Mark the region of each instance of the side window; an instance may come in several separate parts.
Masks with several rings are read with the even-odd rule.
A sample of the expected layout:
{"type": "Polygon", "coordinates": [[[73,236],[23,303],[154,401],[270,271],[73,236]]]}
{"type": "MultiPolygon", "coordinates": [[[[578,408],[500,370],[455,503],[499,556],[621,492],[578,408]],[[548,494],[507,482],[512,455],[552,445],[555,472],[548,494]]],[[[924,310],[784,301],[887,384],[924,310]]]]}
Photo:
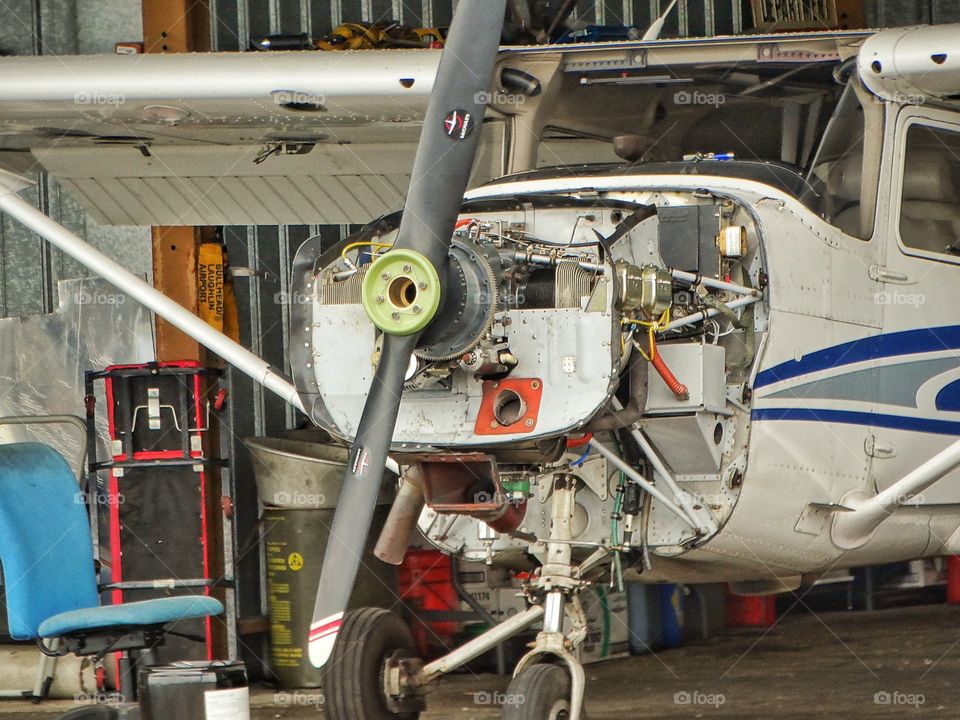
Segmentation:
{"type": "Polygon", "coordinates": [[[899,228],[902,241],[906,247],[943,255],[960,256],[960,132],[918,124],[908,126],[905,145],[899,228]]]}

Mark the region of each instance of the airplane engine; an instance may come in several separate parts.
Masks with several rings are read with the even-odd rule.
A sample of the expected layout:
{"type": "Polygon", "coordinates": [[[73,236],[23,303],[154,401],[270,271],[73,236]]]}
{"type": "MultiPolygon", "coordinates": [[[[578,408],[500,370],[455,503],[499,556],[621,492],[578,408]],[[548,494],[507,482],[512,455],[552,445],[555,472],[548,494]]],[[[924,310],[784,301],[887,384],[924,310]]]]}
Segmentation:
{"type": "MultiPolygon", "coordinates": [[[[434,545],[469,558],[522,568],[544,552],[553,521],[556,478],[565,477],[575,486],[569,542],[576,556],[612,543],[644,545],[662,554],[678,554],[714,530],[676,516],[639,487],[614,461],[621,458],[653,484],[668,472],[687,498],[687,515],[705,513],[722,525],[738,500],[749,427],[749,398],[743,395],[766,312],[759,301],[763,277],[758,238],[747,212],[729,199],[678,193],[597,203],[596,198],[520,197],[469,203],[462,210],[451,247],[443,314],[423,335],[409,363],[392,450],[419,505],[405,514],[434,545]],[[595,433],[607,450],[586,443],[595,433]]],[[[371,276],[370,265],[393,245],[399,218],[388,215],[327,250],[315,237],[301,247],[294,266],[298,285],[292,310],[295,383],[312,419],[335,436],[352,440],[380,353],[380,339],[366,312],[383,313],[382,321],[418,313],[416,290],[429,282],[413,264],[371,276]]]]}
{"type": "MultiPolygon", "coordinates": [[[[442,313],[422,337],[410,362],[393,445],[403,450],[420,451],[451,446],[483,448],[520,444],[530,446],[586,425],[616,389],[625,354],[621,347],[614,260],[603,248],[601,236],[615,232],[597,216],[571,209],[538,213],[536,232],[521,209],[502,212],[467,215],[460,221],[450,252],[450,267],[442,313]],[[582,224],[589,234],[572,236],[582,224]]],[[[423,311],[413,300],[416,289],[430,282],[412,265],[401,267],[395,277],[369,275],[370,262],[392,244],[394,220],[387,219],[351,240],[343,247],[361,250],[355,259],[342,248],[320,255],[307,245],[299,251],[307,270],[301,296],[310,303],[293,327],[303,332],[302,366],[296,369],[298,388],[312,410],[313,420],[339,437],[353,436],[379,355],[379,339],[362,306],[364,299],[387,320],[423,311]]]]}

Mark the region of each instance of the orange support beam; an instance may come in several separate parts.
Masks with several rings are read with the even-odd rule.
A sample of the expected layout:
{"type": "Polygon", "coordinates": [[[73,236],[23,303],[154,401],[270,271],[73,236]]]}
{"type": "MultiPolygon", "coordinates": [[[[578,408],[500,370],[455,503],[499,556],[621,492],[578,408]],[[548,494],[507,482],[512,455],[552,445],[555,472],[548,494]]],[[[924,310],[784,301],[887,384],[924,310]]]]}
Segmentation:
{"type": "Polygon", "coordinates": [[[149,53],[180,52],[206,52],[211,50],[211,24],[208,0],[142,0],[142,13],[144,33],[144,52],[149,53]]]}
{"type": "MultiPolygon", "coordinates": [[[[210,12],[207,0],[142,0],[142,13],[144,32],[144,52],[149,53],[165,53],[200,52],[210,50],[210,12]]],[[[199,314],[198,285],[198,258],[200,244],[212,233],[193,227],[153,227],[152,237],[154,286],[188,309],[199,314]]],[[[205,350],[195,341],[159,318],[156,324],[157,361],[205,360],[205,350]]]]}

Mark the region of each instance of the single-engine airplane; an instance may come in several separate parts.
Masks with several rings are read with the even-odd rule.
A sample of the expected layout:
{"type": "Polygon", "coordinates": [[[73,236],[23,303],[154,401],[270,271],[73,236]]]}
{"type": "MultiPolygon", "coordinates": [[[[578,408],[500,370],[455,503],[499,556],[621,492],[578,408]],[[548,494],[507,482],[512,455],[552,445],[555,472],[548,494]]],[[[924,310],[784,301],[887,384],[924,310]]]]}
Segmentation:
{"type": "Polygon", "coordinates": [[[579,596],[588,585],[613,575],[655,582],[728,582],[739,593],[784,593],[837,568],[960,553],[960,328],[951,315],[960,293],[960,26],[497,48],[506,0],[460,0],[445,50],[0,59],[0,162],[21,172],[37,161],[101,222],[124,224],[346,223],[378,218],[330,251],[309,239],[294,258],[291,327],[292,382],[91,247],[17,195],[28,181],[4,172],[0,208],[280,395],[352,449],[316,601],[309,656],[326,671],[327,714],[334,720],[413,718],[425,707],[424,686],[523,630],[541,626],[535,645],[516,667],[512,688],[527,701],[503,710],[512,719],[583,718],[584,671],[572,652],[587,631],[579,596]],[[399,618],[381,609],[346,610],[386,464],[401,470],[397,497],[376,549],[382,560],[399,563],[415,525],[432,544],[459,556],[531,571],[524,590],[529,608],[437,660],[424,664],[399,618]]]}

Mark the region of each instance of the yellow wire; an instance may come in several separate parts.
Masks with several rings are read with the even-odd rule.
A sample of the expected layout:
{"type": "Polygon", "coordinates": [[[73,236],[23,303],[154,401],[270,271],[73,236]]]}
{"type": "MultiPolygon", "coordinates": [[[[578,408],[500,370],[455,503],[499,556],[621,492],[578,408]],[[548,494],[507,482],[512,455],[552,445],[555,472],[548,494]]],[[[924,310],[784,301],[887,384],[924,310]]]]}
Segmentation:
{"type": "Polygon", "coordinates": [[[346,259],[347,253],[352,250],[361,247],[369,247],[381,249],[392,247],[391,244],[373,242],[363,241],[348,244],[341,252],[341,257],[346,259]]]}
{"type": "MultiPolygon", "coordinates": [[[[633,343],[634,345],[645,359],[651,362],[656,356],[655,334],[662,328],[669,324],[670,320],[670,308],[668,307],[657,321],[645,321],[634,318],[624,318],[621,324],[633,324],[642,326],[648,328],[648,350],[650,354],[648,356],[634,339],[633,343]]],[[[623,347],[623,338],[621,334],[621,343],[623,347]]]]}

